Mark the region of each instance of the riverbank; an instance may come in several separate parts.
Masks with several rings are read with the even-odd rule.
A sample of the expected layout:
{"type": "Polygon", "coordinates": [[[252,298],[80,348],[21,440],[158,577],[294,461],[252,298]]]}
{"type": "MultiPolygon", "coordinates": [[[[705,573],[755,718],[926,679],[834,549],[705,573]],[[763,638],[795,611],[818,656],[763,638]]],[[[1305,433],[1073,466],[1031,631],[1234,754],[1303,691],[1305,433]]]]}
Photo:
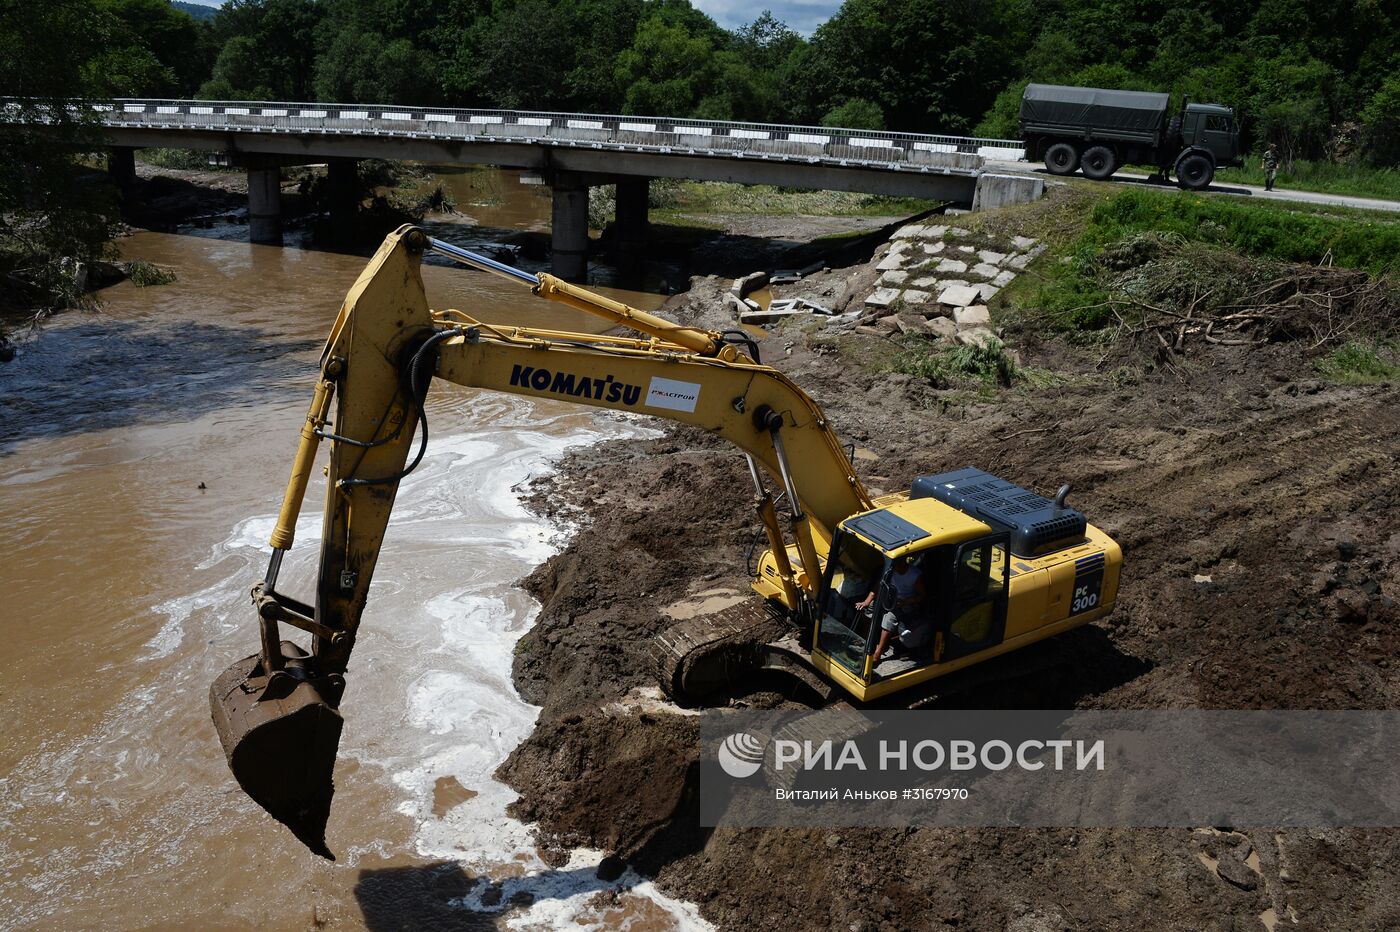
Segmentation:
{"type": "MultiPolygon", "coordinates": [[[[1349,385],[1328,377],[1323,363],[1347,343],[1282,333],[1262,342],[1206,339],[1210,330],[1183,327],[1164,350],[1149,330],[1138,338],[1103,326],[1066,329],[1062,316],[1035,314],[1043,289],[1065,286],[1064,269],[1100,202],[1068,188],[1037,205],[957,219],[973,233],[1040,236],[1052,245],[992,307],[992,319],[1032,378],[996,379],[895,365],[898,358],[941,353],[929,336],[828,327],[815,320],[785,324],[761,340],[762,356],[811,392],[858,451],[858,468],[874,493],[905,489],[913,477],[974,464],[1045,493],[1072,482],[1075,503],[1122,544],[1127,560],[1116,614],[1058,640],[1067,660],[1050,672],[956,696],[959,708],[1395,708],[1400,702],[1400,615],[1396,609],[1400,471],[1388,447],[1400,426],[1394,382],[1349,385]]],[[[535,491],[536,508],[581,522],[578,535],[525,582],[543,609],[516,652],[515,685],[542,713],[534,732],[498,772],[522,794],[514,812],[538,823],[542,848],[605,847],[723,928],[822,926],[837,928],[1236,928],[1388,926],[1400,921],[1400,902],[1390,881],[1400,870],[1400,833],[1392,831],[1230,830],[702,830],[694,807],[695,718],[655,698],[646,645],[678,608],[747,594],[744,558],[752,536],[745,468],[739,454],[696,429],[668,429],[661,438],[581,448],[535,491]]],[[[702,280],[663,310],[684,322],[719,323],[721,282],[702,280]]],[[[1118,251],[1117,271],[1155,281],[1171,258],[1118,251]]],[[[853,281],[878,286],[873,262],[823,272],[828,289],[853,281]]],[[[761,691],[734,700],[738,707],[784,707],[783,695],[761,691]]]]}

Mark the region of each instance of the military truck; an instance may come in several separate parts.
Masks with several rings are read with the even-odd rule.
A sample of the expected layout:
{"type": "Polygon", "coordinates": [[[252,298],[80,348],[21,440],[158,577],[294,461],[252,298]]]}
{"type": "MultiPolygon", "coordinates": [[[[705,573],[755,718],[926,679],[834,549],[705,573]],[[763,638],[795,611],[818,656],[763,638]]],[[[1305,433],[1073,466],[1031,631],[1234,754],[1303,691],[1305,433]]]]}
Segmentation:
{"type": "Polygon", "coordinates": [[[1219,165],[1243,165],[1239,141],[1239,126],[1233,109],[1224,105],[1186,102],[1180,113],[1170,114],[1169,94],[1036,84],[1027,85],[1020,108],[1020,127],[1027,159],[1042,160],[1052,174],[1069,175],[1080,169],[1088,179],[1107,180],[1124,164],[1156,165],[1165,180],[1173,170],[1181,187],[1197,191],[1209,186],[1219,165]]]}

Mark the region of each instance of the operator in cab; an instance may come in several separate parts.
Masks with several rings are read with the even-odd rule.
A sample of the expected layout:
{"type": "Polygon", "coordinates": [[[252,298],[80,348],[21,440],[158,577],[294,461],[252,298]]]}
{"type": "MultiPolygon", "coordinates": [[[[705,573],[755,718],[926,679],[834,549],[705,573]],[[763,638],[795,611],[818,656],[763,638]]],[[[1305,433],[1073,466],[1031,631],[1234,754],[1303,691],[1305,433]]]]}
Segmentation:
{"type": "MultiPolygon", "coordinates": [[[[873,655],[877,662],[883,657],[892,639],[897,637],[899,645],[910,651],[919,650],[927,644],[931,630],[927,613],[920,610],[926,600],[926,591],[921,572],[906,555],[894,558],[889,579],[889,587],[893,597],[893,603],[881,618],[881,634],[873,655]]],[[[857,609],[863,611],[873,603],[877,593],[872,590],[863,601],[856,605],[857,609]]]]}

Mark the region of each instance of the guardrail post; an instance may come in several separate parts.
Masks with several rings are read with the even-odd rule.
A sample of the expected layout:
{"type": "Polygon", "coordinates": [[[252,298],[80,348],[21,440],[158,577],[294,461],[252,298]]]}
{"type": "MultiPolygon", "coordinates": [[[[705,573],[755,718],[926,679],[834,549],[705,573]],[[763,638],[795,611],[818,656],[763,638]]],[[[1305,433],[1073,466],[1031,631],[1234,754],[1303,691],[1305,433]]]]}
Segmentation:
{"type": "Polygon", "coordinates": [[[552,270],[555,275],[568,281],[586,282],[589,240],[588,233],[589,228],[588,213],[589,189],[583,178],[575,172],[555,172],[549,180],[553,191],[552,214],[552,270]]]}
{"type": "Polygon", "coordinates": [[[248,165],[247,172],[249,199],[249,234],[251,243],[272,244],[282,244],[282,234],[280,194],[280,165],[254,162],[248,165]]]}

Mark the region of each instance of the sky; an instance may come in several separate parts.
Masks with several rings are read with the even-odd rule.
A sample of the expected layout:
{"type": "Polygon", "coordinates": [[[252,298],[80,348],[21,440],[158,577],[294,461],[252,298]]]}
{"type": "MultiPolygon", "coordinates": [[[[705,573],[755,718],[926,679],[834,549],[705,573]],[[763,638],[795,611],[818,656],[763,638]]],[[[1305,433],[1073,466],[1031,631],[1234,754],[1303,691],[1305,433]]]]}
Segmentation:
{"type": "MultiPolygon", "coordinates": [[[[838,9],[843,0],[692,0],[693,5],[707,13],[723,27],[733,29],[745,25],[755,19],[764,9],[768,9],[779,19],[798,32],[809,35],[838,9]]],[[[224,0],[187,0],[201,5],[220,6],[224,0]]]]}
{"type": "Polygon", "coordinates": [[[841,6],[841,0],[691,0],[693,5],[707,13],[723,27],[732,29],[745,25],[753,20],[765,9],[769,9],[775,17],[800,33],[810,35],[815,28],[831,16],[841,6]]]}

